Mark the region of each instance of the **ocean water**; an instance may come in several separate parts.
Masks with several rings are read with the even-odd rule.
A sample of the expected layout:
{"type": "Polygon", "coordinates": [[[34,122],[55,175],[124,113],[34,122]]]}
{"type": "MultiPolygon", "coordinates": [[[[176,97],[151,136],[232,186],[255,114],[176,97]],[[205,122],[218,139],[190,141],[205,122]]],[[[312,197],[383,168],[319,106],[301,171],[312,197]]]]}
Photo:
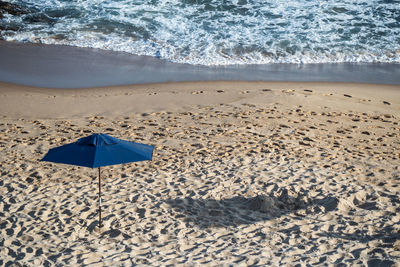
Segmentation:
{"type": "Polygon", "coordinates": [[[173,0],[8,0],[27,11],[27,14],[13,15],[3,11],[3,16],[0,20],[0,37],[7,41],[68,45],[126,52],[137,55],[144,55],[163,59],[172,62],[211,66],[241,64],[293,63],[337,63],[341,62],[356,63],[400,63],[400,0],[319,0],[173,0]]]}

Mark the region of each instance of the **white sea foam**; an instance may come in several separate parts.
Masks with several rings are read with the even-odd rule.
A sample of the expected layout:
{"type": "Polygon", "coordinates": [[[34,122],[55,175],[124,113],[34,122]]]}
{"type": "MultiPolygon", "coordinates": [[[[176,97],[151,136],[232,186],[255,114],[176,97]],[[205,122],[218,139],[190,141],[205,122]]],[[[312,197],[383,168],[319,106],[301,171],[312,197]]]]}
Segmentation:
{"type": "Polygon", "coordinates": [[[5,40],[25,42],[38,42],[50,44],[59,44],[106,49],[162,58],[173,62],[208,65],[287,63],[369,62],[383,62],[400,63],[400,24],[398,17],[400,10],[399,1],[359,1],[346,0],[339,3],[333,0],[323,1],[290,0],[286,1],[234,0],[221,2],[216,0],[162,0],[142,1],[124,0],[120,1],[110,0],[101,1],[97,0],[78,1],[56,0],[14,0],[13,2],[33,11],[33,14],[18,16],[5,15],[0,26],[15,25],[21,28],[17,31],[2,30],[1,35],[5,40]]]}

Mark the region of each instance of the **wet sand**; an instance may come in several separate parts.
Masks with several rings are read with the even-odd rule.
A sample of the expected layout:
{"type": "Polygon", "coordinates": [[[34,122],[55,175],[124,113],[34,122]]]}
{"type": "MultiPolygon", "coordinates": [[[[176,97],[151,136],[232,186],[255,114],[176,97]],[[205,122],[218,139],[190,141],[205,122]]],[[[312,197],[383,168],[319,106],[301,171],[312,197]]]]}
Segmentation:
{"type": "Polygon", "coordinates": [[[288,81],[307,82],[353,82],[387,84],[400,84],[400,64],[376,63],[310,64],[277,64],[255,65],[214,66],[212,67],[173,63],[151,57],[137,56],[121,52],[115,52],[96,49],[72,47],[68,46],[19,43],[0,41],[0,81],[30,86],[54,88],[77,88],[165,82],[232,80],[255,81],[279,81],[284,82],[288,81]]]}
{"type": "Polygon", "coordinates": [[[309,264],[355,266],[399,266],[400,258],[400,86],[334,83],[200,82],[185,82],[69,90],[27,87],[0,83],[0,174],[0,265],[15,263],[31,266],[54,265],[124,266],[139,265],[162,266],[166,265],[193,266],[204,264],[211,266],[292,266],[309,264]],[[106,133],[118,138],[155,145],[154,160],[102,168],[104,228],[98,229],[97,172],[91,169],[50,163],[38,162],[49,149],[75,140],[95,132],[106,133]]]}

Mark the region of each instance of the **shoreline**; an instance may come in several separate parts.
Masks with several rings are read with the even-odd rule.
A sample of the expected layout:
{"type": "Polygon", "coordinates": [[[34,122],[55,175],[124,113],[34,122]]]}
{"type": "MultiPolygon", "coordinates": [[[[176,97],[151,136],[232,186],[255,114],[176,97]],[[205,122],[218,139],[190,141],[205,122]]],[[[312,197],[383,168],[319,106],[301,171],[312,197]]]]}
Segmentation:
{"type": "Polygon", "coordinates": [[[150,57],[132,55],[127,53],[87,48],[82,48],[67,46],[19,43],[0,41],[0,57],[2,61],[0,65],[0,81],[23,85],[50,88],[83,88],[169,82],[236,80],[250,81],[301,82],[343,82],[400,85],[400,64],[372,63],[359,63],[305,64],[301,65],[293,64],[245,65],[212,67],[173,63],[150,57]]]}
{"type": "MultiPolygon", "coordinates": [[[[2,219],[0,230],[0,265],[37,266],[53,265],[62,266],[162,265],[269,266],[319,265],[324,264],[371,266],[398,266],[400,259],[400,124],[400,85],[334,82],[201,81],[189,81],[103,86],[98,87],[67,89],[36,87],[0,82],[0,202],[2,219]],[[98,227],[98,198],[96,173],[94,169],[40,161],[49,149],[75,141],[93,133],[105,133],[117,138],[156,146],[152,160],[112,166],[102,168],[102,194],[103,228],[98,227]]],[[[76,72],[77,76],[96,81],[107,68],[98,62],[114,65],[128,58],[117,53],[117,61],[106,62],[102,50],[91,62],[81,58],[60,56],[58,46],[43,62],[41,53],[32,53],[34,48],[16,50],[22,60],[27,50],[31,69],[24,74],[31,77],[40,77],[39,67],[46,67],[43,73],[60,73],[54,77],[55,84],[65,78],[65,68],[85,63],[76,72]]],[[[176,69],[168,69],[169,63],[147,65],[149,59],[144,59],[146,71],[160,69],[176,78],[176,69]]],[[[66,49],[85,57],[82,50],[66,49]]],[[[37,46],[38,50],[49,51],[49,47],[37,46]]]]}

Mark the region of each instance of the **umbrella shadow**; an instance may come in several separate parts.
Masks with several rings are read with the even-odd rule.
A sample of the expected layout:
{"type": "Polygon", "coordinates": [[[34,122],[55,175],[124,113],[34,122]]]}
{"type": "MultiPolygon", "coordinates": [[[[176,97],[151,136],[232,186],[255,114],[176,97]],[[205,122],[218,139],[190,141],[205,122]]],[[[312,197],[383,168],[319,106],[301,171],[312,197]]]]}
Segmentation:
{"type": "Polygon", "coordinates": [[[337,198],[333,197],[327,197],[320,199],[309,200],[301,196],[294,197],[289,195],[286,189],[279,195],[260,195],[253,197],[249,197],[237,196],[230,198],[218,200],[216,199],[195,199],[190,197],[170,199],[166,201],[173,210],[176,218],[184,218],[184,221],[192,223],[202,228],[235,226],[243,224],[250,224],[279,217],[286,214],[294,213],[300,216],[313,213],[329,212],[336,209],[338,204],[337,198]]]}

